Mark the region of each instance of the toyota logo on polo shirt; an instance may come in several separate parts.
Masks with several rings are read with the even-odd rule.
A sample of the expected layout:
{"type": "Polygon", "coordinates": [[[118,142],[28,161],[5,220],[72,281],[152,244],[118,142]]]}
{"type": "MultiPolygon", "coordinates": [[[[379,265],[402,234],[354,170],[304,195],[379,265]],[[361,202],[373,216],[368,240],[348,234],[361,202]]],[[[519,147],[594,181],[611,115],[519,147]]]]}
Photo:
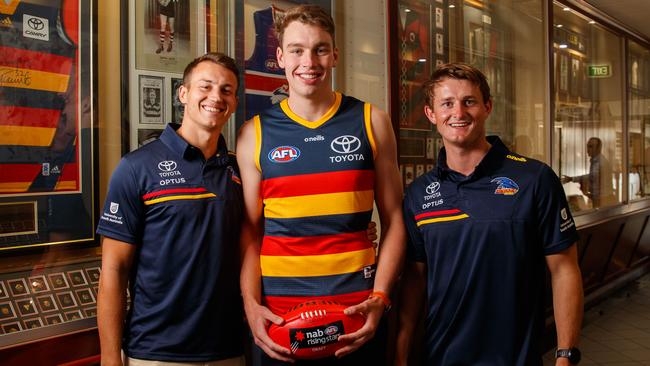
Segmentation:
{"type": "Polygon", "coordinates": [[[437,192],[440,187],[440,183],[436,181],[427,186],[425,190],[428,195],[431,195],[437,192]]]}
{"type": "Polygon", "coordinates": [[[44,27],[45,26],[43,21],[42,20],[38,18],[33,17],[28,19],[28,26],[32,29],[38,31],[38,30],[42,30],[44,27]]]}
{"type": "Polygon", "coordinates": [[[172,161],[162,161],[158,163],[158,168],[162,171],[169,172],[175,170],[177,166],[176,162],[172,161]]]}
{"type": "Polygon", "coordinates": [[[335,138],[331,143],[331,149],[336,152],[342,154],[347,154],[352,153],[358,150],[361,146],[361,141],[357,137],[350,135],[345,135],[335,138]]]}

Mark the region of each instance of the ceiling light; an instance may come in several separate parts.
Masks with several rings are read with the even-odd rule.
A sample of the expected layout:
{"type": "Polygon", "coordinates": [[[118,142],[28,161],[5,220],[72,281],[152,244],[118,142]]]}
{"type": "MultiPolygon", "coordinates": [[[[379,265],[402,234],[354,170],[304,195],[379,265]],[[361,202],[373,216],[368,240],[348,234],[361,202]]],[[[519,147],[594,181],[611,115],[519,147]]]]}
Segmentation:
{"type": "Polygon", "coordinates": [[[449,8],[455,8],[455,5],[451,4],[450,3],[449,8]]]}
{"type": "Polygon", "coordinates": [[[427,61],[426,58],[421,58],[417,61],[422,62],[426,62],[427,61]]]}
{"type": "Polygon", "coordinates": [[[587,23],[592,24],[596,24],[596,21],[592,20],[591,20],[587,23]]]}
{"type": "Polygon", "coordinates": [[[556,26],[557,28],[561,28],[564,26],[561,24],[557,24],[556,26]]]}
{"type": "Polygon", "coordinates": [[[559,48],[564,49],[565,49],[569,46],[566,44],[561,44],[560,43],[559,48]]]}
{"type": "Polygon", "coordinates": [[[569,11],[572,10],[568,7],[565,7],[564,6],[563,11],[569,11]]]}
{"type": "Polygon", "coordinates": [[[407,13],[412,11],[408,8],[407,8],[403,10],[407,13]]]}

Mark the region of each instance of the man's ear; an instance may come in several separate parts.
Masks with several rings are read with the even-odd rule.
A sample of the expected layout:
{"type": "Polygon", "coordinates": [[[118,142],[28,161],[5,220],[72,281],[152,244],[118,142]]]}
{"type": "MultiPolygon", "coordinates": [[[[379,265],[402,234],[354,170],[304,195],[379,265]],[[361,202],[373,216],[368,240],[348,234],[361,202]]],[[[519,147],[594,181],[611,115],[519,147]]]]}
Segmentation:
{"type": "Polygon", "coordinates": [[[187,104],[187,95],[188,91],[187,87],[183,84],[181,84],[180,88],[179,86],[178,95],[179,101],[183,104],[187,104]]]}
{"type": "Polygon", "coordinates": [[[424,111],[425,115],[430,122],[434,125],[436,125],[436,121],[434,111],[429,106],[425,104],[424,109],[424,111]]]}
{"type": "Polygon", "coordinates": [[[276,57],[280,68],[284,68],[283,51],[281,47],[279,45],[276,50],[276,57]]]}
{"type": "Polygon", "coordinates": [[[491,97],[485,104],[486,110],[489,116],[490,112],[491,113],[493,106],[493,102],[491,97]]]}

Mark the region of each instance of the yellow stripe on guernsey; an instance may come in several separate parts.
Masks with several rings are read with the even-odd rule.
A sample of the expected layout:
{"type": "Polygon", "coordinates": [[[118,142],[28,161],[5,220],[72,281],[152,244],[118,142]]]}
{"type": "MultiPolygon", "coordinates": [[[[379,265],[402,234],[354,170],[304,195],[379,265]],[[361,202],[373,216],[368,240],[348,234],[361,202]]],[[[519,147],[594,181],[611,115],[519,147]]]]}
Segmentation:
{"type": "Polygon", "coordinates": [[[261,172],[262,171],[260,163],[261,145],[261,121],[259,115],[254,115],[253,120],[255,131],[255,138],[256,136],[255,145],[255,164],[259,172],[261,172]]]}
{"type": "Polygon", "coordinates": [[[0,126],[0,145],[11,145],[34,146],[50,146],[56,130],[56,128],[23,126],[15,126],[12,125],[8,126],[0,126]]]}
{"type": "Polygon", "coordinates": [[[10,183],[0,183],[0,189],[4,192],[10,193],[17,192],[26,192],[31,184],[31,182],[12,182],[10,183]]]}
{"type": "Polygon", "coordinates": [[[289,118],[298,123],[308,128],[314,129],[319,127],[330,119],[338,110],[340,106],[342,99],[342,94],[335,92],[335,100],[333,104],[325,114],[315,121],[309,121],[299,116],[292,111],[288,103],[288,99],[284,99],[280,104],[281,108],[289,118]]]}
{"type": "Polygon", "coordinates": [[[300,256],[272,256],[260,255],[261,272],[263,276],[280,277],[299,277],[322,276],[334,275],[355,272],[375,263],[375,253],[374,248],[369,248],[364,250],[332,254],[300,256]]]}
{"type": "Polygon", "coordinates": [[[32,90],[38,90],[54,92],[65,92],[67,89],[70,76],[63,74],[27,69],[13,68],[9,67],[3,69],[4,75],[15,75],[12,77],[3,77],[0,81],[0,86],[4,87],[25,88],[32,90]]]}
{"type": "Polygon", "coordinates": [[[144,202],[145,205],[150,205],[163,202],[175,200],[185,200],[200,199],[205,198],[216,197],[216,195],[212,193],[204,193],[206,194],[194,195],[182,195],[168,196],[154,199],[145,201],[144,202]]]}
{"type": "Polygon", "coordinates": [[[264,200],[265,207],[264,214],[266,218],[298,218],[305,217],[356,213],[369,211],[373,209],[374,193],[371,189],[365,191],[345,192],[274,198],[268,198],[264,200]]]}
{"type": "Polygon", "coordinates": [[[418,227],[422,225],[438,222],[442,222],[459,220],[470,217],[466,214],[462,214],[460,215],[452,216],[440,217],[424,220],[417,222],[418,227]]]}
{"type": "Polygon", "coordinates": [[[377,158],[376,157],[377,153],[376,148],[376,144],[372,128],[372,115],[371,117],[372,105],[369,103],[364,103],[364,120],[365,128],[369,143],[371,147],[373,153],[373,157],[377,158]]]}

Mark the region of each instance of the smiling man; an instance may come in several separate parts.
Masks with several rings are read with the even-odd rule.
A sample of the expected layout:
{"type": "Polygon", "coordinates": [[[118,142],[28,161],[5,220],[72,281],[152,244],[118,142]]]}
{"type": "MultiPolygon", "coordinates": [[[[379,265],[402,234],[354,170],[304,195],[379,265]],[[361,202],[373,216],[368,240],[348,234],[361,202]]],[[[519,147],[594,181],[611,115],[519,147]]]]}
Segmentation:
{"type": "Polygon", "coordinates": [[[336,352],[336,357],[317,361],[324,365],[351,364],[385,364],[385,344],[375,336],[384,312],[390,305],[389,295],[400,268],[404,251],[404,231],[400,206],[402,192],[396,158],[396,145],[391,123],[386,113],[366,103],[332,90],[332,72],[338,61],[338,51],[334,43],[334,25],[331,17],[320,7],[305,5],[288,10],[276,26],[279,43],[277,59],[288,80],[289,98],[249,121],[241,128],[237,149],[244,187],[245,215],[241,241],[243,257],[241,284],[247,318],[257,347],[253,351],[254,365],[274,365],[292,361],[291,352],[272,341],[266,332],[269,322],[282,323],[281,315],[294,306],[309,300],[322,299],[335,301],[348,305],[347,313],[361,312],[367,315],[365,325],[358,331],[341,337],[348,345],[336,352]],[[373,201],[378,205],[382,232],[378,258],[365,234],[373,209],[373,201]]]}
{"type": "Polygon", "coordinates": [[[545,309],[545,262],[551,274],[554,310],[558,341],[557,366],[577,363],[581,356],[576,348],[582,315],[582,287],[575,243],[578,237],[559,179],[547,165],[509,151],[497,136],[486,137],[486,121],[493,107],[488,82],[480,71],[466,64],[453,63],[440,66],[423,86],[428,100],[423,111],[442,137],[444,146],[439,153],[437,167],[414,181],[407,190],[404,200],[404,218],[409,236],[398,340],[398,365],[406,365],[410,346],[422,306],[427,303],[423,362],[428,365],[541,365],[545,309]]]}
{"type": "Polygon", "coordinates": [[[243,315],[237,275],[239,271],[238,243],[243,203],[241,185],[234,156],[229,154],[221,132],[237,105],[238,71],[232,59],[222,54],[209,53],[196,59],[186,67],[178,95],[185,108],[182,125],[169,124],[158,140],[124,156],[112,177],[97,232],[102,235],[102,265],[98,301],[98,323],[101,347],[102,365],[122,365],[121,348],[127,357],[124,363],[130,365],[196,364],[216,366],[243,365],[242,349],[243,315]],[[131,301],[129,312],[125,312],[127,283],[131,301]]]}

